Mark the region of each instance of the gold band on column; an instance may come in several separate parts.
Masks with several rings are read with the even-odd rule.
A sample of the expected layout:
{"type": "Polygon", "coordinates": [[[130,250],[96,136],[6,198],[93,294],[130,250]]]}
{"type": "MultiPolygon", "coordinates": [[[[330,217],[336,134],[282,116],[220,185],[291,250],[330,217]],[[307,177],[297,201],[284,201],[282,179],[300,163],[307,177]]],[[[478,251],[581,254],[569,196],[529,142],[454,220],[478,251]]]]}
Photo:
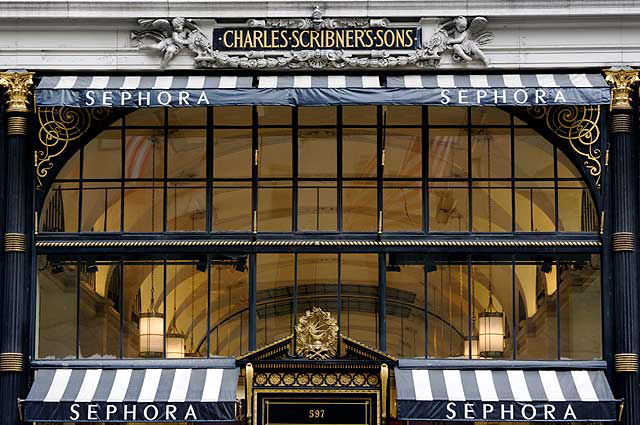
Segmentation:
{"type": "Polygon", "coordinates": [[[625,251],[634,251],[635,243],[635,237],[633,233],[629,232],[617,232],[612,235],[612,248],[614,252],[625,251]]]}
{"type": "Polygon", "coordinates": [[[26,235],[19,233],[6,233],[4,236],[4,248],[5,252],[26,252],[26,235]]]}
{"type": "Polygon", "coordinates": [[[619,353],[614,355],[615,363],[615,371],[621,373],[629,373],[638,372],[639,368],[638,358],[638,354],[632,353],[619,353]]]}
{"type": "Polygon", "coordinates": [[[632,120],[630,114],[622,113],[618,113],[611,116],[611,128],[612,132],[617,133],[630,133],[632,125],[631,124],[632,120]]]}
{"type": "Polygon", "coordinates": [[[22,353],[16,353],[8,352],[6,353],[0,353],[0,372],[23,372],[24,360],[22,353]]]}
{"type": "Polygon", "coordinates": [[[24,116],[10,116],[7,120],[7,135],[27,135],[27,118],[24,116]]]}

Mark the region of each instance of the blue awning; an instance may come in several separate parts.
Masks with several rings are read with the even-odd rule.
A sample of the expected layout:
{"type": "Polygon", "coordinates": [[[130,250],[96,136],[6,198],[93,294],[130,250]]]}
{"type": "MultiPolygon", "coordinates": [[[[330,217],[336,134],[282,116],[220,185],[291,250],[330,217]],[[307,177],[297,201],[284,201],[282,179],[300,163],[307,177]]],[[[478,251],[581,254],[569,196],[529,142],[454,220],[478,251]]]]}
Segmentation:
{"type": "Polygon", "coordinates": [[[244,105],[314,106],[367,104],[465,106],[533,106],[556,105],[593,105],[608,104],[610,100],[609,87],[601,74],[470,74],[354,75],[304,75],[224,76],[197,75],[181,76],[160,75],[116,76],[44,76],[36,88],[36,102],[38,106],[103,107],[182,107],[244,105]]]}

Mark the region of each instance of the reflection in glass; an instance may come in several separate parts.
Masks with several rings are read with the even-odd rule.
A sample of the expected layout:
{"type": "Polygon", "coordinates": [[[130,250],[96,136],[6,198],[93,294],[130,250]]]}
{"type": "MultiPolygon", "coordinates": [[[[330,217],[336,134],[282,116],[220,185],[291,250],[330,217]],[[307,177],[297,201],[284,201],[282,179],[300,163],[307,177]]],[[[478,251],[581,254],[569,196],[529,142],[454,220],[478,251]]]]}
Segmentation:
{"type": "Polygon", "coordinates": [[[265,346],[292,333],[294,325],[293,321],[295,273],[294,263],[295,259],[294,254],[257,254],[256,290],[257,298],[257,333],[256,340],[258,346],[265,346]]]}
{"type": "Polygon", "coordinates": [[[206,222],[206,197],[205,182],[200,182],[186,183],[170,182],[167,191],[167,231],[179,231],[196,232],[205,230],[206,222]]]}
{"type": "Polygon", "coordinates": [[[336,140],[337,134],[335,129],[327,128],[318,128],[316,129],[300,129],[298,137],[298,152],[299,160],[298,173],[301,178],[337,178],[337,144],[336,140]]]}
{"type": "Polygon", "coordinates": [[[248,232],[252,230],[252,195],[251,182],[215,182],[212,192],[213,201],[212,214],[212,224],[214,232],[239,231],[248,232]]]}
{"type": "Polygon", "coordinates": [[[213,174],[214,178],[251,178],[253,157],[252,148],[252,134],[251,130],[230,129],[214,129],[214,147],[213,174]]]}
{"type": "Polygon", "coordinates": [[[376,129],[351,129],[345,128],[343,131],[343,149],[342,153],[343,157],[343,176],[347,178],[375,178],[377,174],[377,133],[376,129]]]}
{"type": "Polygon", "coordinates": [[[383,230],[387,232],[399,231],[414,232],[418,232],[422,230],[422,190],[420,182],[410,181],[406,182],[392,181],[385,183],[383,190],[383,203],[384,207],[383,222],[383,230]]]}
{"type": "Polygon", "coordinates": [[[84,182],[82,194],[82,232],[119,232],[121,229],[121,182],[84,182]]]}
{"type": "Polygon", "coordinates": [[[303,231],[337,231],[337,192],[335,183],[331,182],[300,182],[298,192],[298,230],[303,231]]]}
{"type": "Polygon", "coordinates": [[[343,217],[343,230],[346,232],[376,232],[378,224],[377,201],[377,186],[375,181],[345,181],[343,185],[343,197],[342,201],[343,217]]]}
{"type": "Polygon", "coordinates": [[[429,137],[429,177],[434,178],[466,178],[468,175],[468,138],[466,129],[457,129],[435,128],[430,130],[429,137]]]}
{"type": "Polygon", "coordinates": [[[333,317],[337,319],[337,299],[338,293],[337,289],[338,275],[338,254],[297,254],[297,291],[298,295],[297,308],[298,319],[303,314],[314,307],[321,307],[325,312],[330,312],[333,317]]]}
{"type": "Polygon", "coordinates": [[[263,178],[292,177],[292,130],[289,128],[270,128],[266,129],[260,129],[258,135],[258,150],[259,154],[258,169],[258,177],[263,178]]]}
{"type": "Polygon", "coordinates": [[[515,178],[554,178],[554,164],[553,145],[547,141],[539,134],[535,130],[527,128],[515,128],[514,150],[515,178]]]}
{"type": "MultiPolygon", "coordinates": [[[[88,179],[120,179],[122,175],[122,150],[121,131],[117,130],[108,130],[104,131],[83,148],[84,152],[83,178],[88,179]]],[[[68,171],[62,171],[63,175],[69,173],[68,171]]]]}
{"type": "Polygon", "coordinates": [[[288,232],[292,230],[292,186],[290,182],[286,181],[261,181],[259,185],[258,192],[257,231],[262,232],[288,232]]]}
{"type": "MultiPolygon", "coordinates": [[[[164,131],[161,129],[127,129],[125,135],[125,178],[129,179],[152,178],[162,178],[164,175],[164,131]]],[[[119,177],[119,173],[115,177],[119,177]]]]}
{"type": "Polygon", "coordinates": [[[515,192],[515,208],[516,230],[528,232],[542,232],[546,231],[551,232],[555,231],[555,191],[549,182],[546,186],[542,181],[539,187],[533,187],[529,186],[525,183],[518,183],[515,192]]]}
{"type": "Polygon", "coordinates": [[[124,231],[136,233],[143,232],[158,232],[163,230],[163,194],[162,183],[151,182],[147,183],[127,183],[124,190],[124,214],[125,218],[124,227],[124,231]]]}
{"type": "Polygon", "coordinates": [[[385,178],[422,178],[422,147],[421,128],[392,128],[386,130],[385,144],[384,175],[385,178]]]}
{"type": "Polygon", "coordinates": [[[432,183],[429,188],[429,230],[433,232],[443,231],[444,232],[459,232],[468,231],[469,225],[468,189],[466,183],[448,182],[432,183]]]}
{"type": "Polygon", "coordinates": [[[168,131],[167,160],[167,174],[168,178],[206,178],[206,167],[202,165],[206,164],[206,130],[200,130],[174,129],[168,131]]]}
{"type": "Polygon", "coordinates": [[[374,348],[378,348],[378,314],[379,310],[378,293],[378,254],[340,254],[341,308],[340,324],[342,334],[374,348]]]}

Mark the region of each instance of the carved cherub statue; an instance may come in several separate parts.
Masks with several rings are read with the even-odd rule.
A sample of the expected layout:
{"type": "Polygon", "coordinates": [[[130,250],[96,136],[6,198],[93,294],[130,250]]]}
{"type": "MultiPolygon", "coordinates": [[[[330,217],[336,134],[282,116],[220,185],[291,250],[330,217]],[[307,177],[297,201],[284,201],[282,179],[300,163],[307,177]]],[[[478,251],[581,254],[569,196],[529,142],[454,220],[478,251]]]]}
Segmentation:
{"type": "Polygon", "coordinates": [[[137,46],[141,48],[157,50],[163,52],[163,57],[161,65],[163,68],[178,54],[186,47],[191,51],[196,54],[196,59],[200,59],[204,57],[210,57],[212,54],[211,44],[207,37],[193,21],[180,17],[176,17],[169,22],[167,19],[141,19],[137,22],[145,29],[143,31],[131,33],[131,39],[136,42],[137,46]]]}
{"type": "Polygon", "coordinates": [[[487,19],[483,17],[476,17],[468,25],[468,20],[463,15],[458,17],[441,21],[434,33],[427,43],[427,49],[433,54],[439,54],[446,50],[452,50],[454,61],[461,61],[470,62],[477,58],[485,65],[489,65],[490,61],[479,47],[493,41],[493,34],[490,32],[481,32],[487,26],[487,19]]]}

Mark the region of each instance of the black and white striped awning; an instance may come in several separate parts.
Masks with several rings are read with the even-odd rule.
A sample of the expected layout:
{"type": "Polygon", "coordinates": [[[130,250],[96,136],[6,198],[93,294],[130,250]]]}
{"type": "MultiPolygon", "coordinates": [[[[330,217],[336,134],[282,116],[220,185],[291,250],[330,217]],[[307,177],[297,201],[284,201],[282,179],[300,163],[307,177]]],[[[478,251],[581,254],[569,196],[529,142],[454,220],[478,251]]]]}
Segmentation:
{"type": "Polygon", "coordinates": [[[601,74],[450,74],[396,75],[321,75],[215,76],[198,75],[182,76],[159,75],[129,76],[44,76],[36,88],[36,103],[40,106],[101,107],[178,107],[244,105],[272,105],[305,106],[374,104],[439,105],[465,106],[482,105],[509,105],[528,106],[551,105],[587,105],[608,104],[610,99],[609,88],[601,74]]]}
{"type": "Polygon", "coordinates": [[[395,375],[397,390],[398,420],[447,421],[489,421],[494,422],[517,421],[556,421],[567,422],[590,421],[616,421],[616,403],[603,371],[596,370],[468,370],[446,369],[395,369],[395,375]]]}
{"type": "Polygon", "coordinates": [[[235,420],[236,391],[239,369],[45,369],[37,371],[35,381],[23,405],[25,421],[32,422],[230,422],[235,420]]]}

